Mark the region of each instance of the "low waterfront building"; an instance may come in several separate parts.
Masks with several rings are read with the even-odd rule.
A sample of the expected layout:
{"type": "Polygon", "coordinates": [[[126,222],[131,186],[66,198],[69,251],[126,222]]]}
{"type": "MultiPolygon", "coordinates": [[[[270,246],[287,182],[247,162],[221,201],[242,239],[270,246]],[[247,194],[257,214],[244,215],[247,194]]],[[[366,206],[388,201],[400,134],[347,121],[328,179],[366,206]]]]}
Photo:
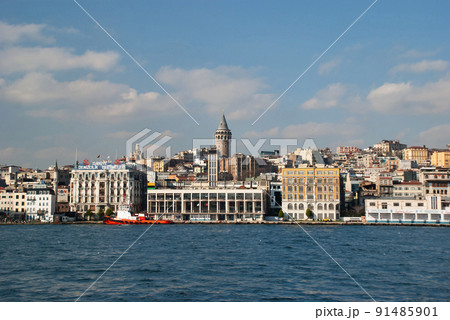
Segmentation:
{"type": "Polygon", "coordinates": [[[159,189],[147,191],[147,203],[148,213],[153,215],[157,218],[178,221],[259,221],[264,220],[265,211],[266,191],[259,188],[211,188],[192,189],[159,189]]]}
{"type": "Polygon", "coordinates": [[[450,207],[440,195],[436,196],[428,196],[425,198],[420,199],[402,198],[386,198],[368,199],[365,201],[366,213],[366,222],[371,223],[417,223],[450,224],[450,207]]]}
{"type": "Polygon", "coordinates": [[[17,190],[8,190],[2,189],[0,192],[0,211],[5,212],[25,213],[27,208],[26,203],[26,198],[27,192],[21,192],[17,190]]]}
{"type": "Polygon", "coordinates": [[[98,162],[91,165],[80,165],[72,171],[70,190],[70,210],[74,212],[86,212],[88,209],[95,213],[100,209],[105,210],[110,207],[114,212],[118,209],[119,204],[126,202],[132,204],[135,211],[145,210],[146,173],[138,170],[136,165],[128,164],[122,164],[116,165],[105,162],[98,162]]]}
{"type": "Polygon", "coordinates": [[[304,167],[302,168],[291,168],[283,169],[282,174],[283,198],[282,209],[285,213],[287,217],[297,220],[303,220],[307,219],[306,210],[311,209],[314,219],[329,219],[336,220],[340,218],[341,187],[340,182],[340,169],[332,167],[304,167]]]}
{"type": "Polygon", "coordinates": [[[9,212],[13,211],[13,194],[10,192],[8,192],[2,188],[1,187],[0,194],[0,212],[9,212]]]}

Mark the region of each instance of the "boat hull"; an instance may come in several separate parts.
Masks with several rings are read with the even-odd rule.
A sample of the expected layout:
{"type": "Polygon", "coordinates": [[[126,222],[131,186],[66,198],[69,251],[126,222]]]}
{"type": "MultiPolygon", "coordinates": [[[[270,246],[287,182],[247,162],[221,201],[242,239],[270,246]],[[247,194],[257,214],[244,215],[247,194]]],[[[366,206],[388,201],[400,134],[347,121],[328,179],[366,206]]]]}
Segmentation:
{"type": "Polygon", "coordinates": [[[129,225],[143,225],[162,224],[173,224],[173,221],[169,220],[140,220],[122,219],[118,219],[108,218],[104,220],[104,224],[113,225],[120,225],[124,224],[129,225]]]}

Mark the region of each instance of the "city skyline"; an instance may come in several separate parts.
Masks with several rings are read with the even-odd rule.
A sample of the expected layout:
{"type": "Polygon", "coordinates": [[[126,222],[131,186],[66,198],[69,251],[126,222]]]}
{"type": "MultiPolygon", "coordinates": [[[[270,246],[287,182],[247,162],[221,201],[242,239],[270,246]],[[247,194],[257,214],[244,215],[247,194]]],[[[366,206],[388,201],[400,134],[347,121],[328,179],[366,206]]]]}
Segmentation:
{"type": "Polygon", "coordinates": [[[386,2],[380,0],[269,110],[253,125],[254,121],[304,72],[373,1],[275,3],[268,1],[244,3],[234,2],[144,2],[78,1],[130,54],[146,70],[192,115],[193,120],[109,38],[74,1],[10,2],[0,4],[0,110],[3,122],[0,131],[0,163],[46,168],[57,160],[62,164],[74,163],[76,149],[80,158],[94,159],[98,155],[125,155],[125,141],[146,127],[172,136],[170,144],[174,152],[192,148],[192,138],[213,138],[223,109],[234,137],[251,139],[255,143],[260,138],[298,138],[300,148],[305,138],[314,138],[319,148],[352,145],[363,148],[385,139],[398,139],[407,144],[444,148],[450,133],[450,101],[449,45],[445,42],[450,4],[413,1],[386,2]]]}

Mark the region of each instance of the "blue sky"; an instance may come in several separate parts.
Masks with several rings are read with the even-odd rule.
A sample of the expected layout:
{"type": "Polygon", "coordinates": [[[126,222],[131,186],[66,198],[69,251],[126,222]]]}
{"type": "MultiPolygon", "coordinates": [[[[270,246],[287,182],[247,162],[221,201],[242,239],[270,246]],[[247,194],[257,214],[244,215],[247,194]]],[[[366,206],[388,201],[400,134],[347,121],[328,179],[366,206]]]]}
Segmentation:
{"type": "Polygon", "coordinates": [[[74,163],[76,148],[79,158],[95,159],[98,154],[114,157],[125,153],[125,141],[144,128],[170,135],[172,151],[191,149],[193,138],[212,138],[224,108],[234,139],[249,138],[254,145],[260,138],[296,138],[301,146],[304,138],[314,138],[318,147],[348,145],[366,147],[385,139],[399,139],[405,144],[442,148],[450,141],[450,88],[449,57],[450,5],[449,1],[380,0],[266,113],[253,125],[262,112],[365,10],[372,4],[374,0],[262,1],[126,1],[82,0],[78,1],[192,116],[199,126],[188,116],[72,1],[16,1],[0,1],[0,163],[45,168],[58,159],[58,163],[74,163]]]}

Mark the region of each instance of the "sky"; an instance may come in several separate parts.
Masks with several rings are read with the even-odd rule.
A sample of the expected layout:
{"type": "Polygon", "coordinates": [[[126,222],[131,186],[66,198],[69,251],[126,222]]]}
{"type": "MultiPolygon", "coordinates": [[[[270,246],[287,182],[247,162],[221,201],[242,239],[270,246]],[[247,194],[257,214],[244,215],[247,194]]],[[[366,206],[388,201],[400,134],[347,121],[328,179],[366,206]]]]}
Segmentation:
{"type": "Polygon", "coordinates": [[[425,145],[431,148],[445,148],[450,141],[450,5],[450,1],[388,0],[367,0],[265,1],[212,1],[74,0],[34,1],[0,1],[0,163],[43,169],[53,164],[72,164],[77,160],[123,156],[126,152],[126,141],[144,129],[162,133],[152,144],[164,137],[171,138],[163,147],[170,146],[172,153],[193,148],[193,139],[213,138],[223,110],[240,152],[249,153],[243,146],[242,139],[248,139],[253,146],[265,138],[264,150],[278,149],[269,139],[297,139],[300,148],[305,138],[312,138],[319,148],[349,145],[365,148],[385,139],[397,139],[408,145],[425,145]],[[373,4],[359,20],[354,21],[373,4]]]}

